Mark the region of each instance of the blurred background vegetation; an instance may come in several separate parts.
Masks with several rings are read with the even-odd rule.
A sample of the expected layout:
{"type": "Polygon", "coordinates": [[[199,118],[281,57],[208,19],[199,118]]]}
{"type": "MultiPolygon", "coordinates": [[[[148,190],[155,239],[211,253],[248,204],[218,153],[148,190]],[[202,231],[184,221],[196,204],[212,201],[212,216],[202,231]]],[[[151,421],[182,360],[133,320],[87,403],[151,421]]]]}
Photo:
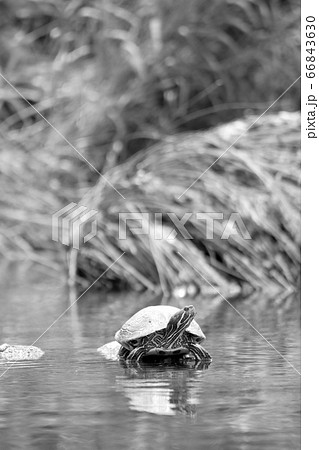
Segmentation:
{"type": "MultiPolygon", "coordinates": [[[[51,214],[67,204],[88,197],[92,206],[99,191],[97,206],[105,210],[104,221],[109,222],[108,211],[122,199],[112,196],[112,202],[101,204],[102,195],[99,176],[74,149],[75,147],[100,173],[115,173],[115,182],[123,189],[123,173],[136,199],[133,177],[127,176],[151,150],[153,161],[147,172],[151,174],[161,161],[164,169],[158,177],[162,182],[152,196],[161,195],[178,170],[176,164],[170,178],[163,176],[172,166],[168,152],[156,150],[172,136],[183,141],[185,133],[197,132],[253,114],[261,114],[300,74],[300,4],[294,0],[160,0],[69,0],[1,0],[0,5],[0,26],[1,65],[0,138],[1,142],[0,165],[2,197],[0,201],[0,252],[10,260],[29,259],[56,268],[56,251],[59,246],[51,240],[51,214]],[[32,107],[36,108],[56,129],[52,128],[32,107]]],[[[298,265],[298,178],[299,154],[297,150],[299,137],[294,134],[293,142],[278,136],[291,134],[299,123],[294,114],[291,120],[271,121],[276,130],[276,154],[272,153],[269,175],[274,180],[287,182],[287,164],[293,167],[287,187],[276,189],[282,193],[280,206],[276,201],[271,207],[276,210],[268,220],[269,239],[295,247],[289,254],[280,275],[288,284],[296,276],[288,267],[298,265]],[[297,211],[289,212],[296,198],[297,211]],[[286,157],[279,156],[283,146],[286,157]],[[273,220],[278,230],[273,232],[273,220]],[[281,240],[279,228],[285,237],[281,240]]],[[[151,287],[160,281],[168,290],[174,283],[173,279],[181,272],[176,265],[168,281],[162,272],[173,255],[167,256],[162,248],[150,250],[147,256],[134,265],[132,258],[137,253],[132,240],[127,258],[116,272],[110,271],[112,279],[132,278],[130,286],[137,282],[145,287],[151,287]],[[153,273],[141,268],[138,276],[135,266],[153,266],[153,273]]],[[[196,244],[207,264],[219,273],[253,283],[243,274],[251,262],[251,251],[246,248],[237,249],[236,258],[229,261],[223,255],[228,248],[203,249],[201,234],[196,244]],[[233,266],[248,258],[239,273],[233,266]]],[[[270,124],[253,137],[254,145],[260,145],[258,155],[250,153],[250,168],[244,170],[245,183],[267,193],[263,205],[273,202],[269,178],[259,189],[251,163],[265,169],[265,152],[272,148],[270,124]]],[[[103,232],[106,259],[89,256],[80,269],[84,277],[97,272],[87,268],[110,261],[118,253],[107,250],[116,237],[105,228],[103,232]]],[[[297,82],[273,107],[272,111],[298,111],[300,106],[300,88],[297,82]]],[[[198,174],[214,156],[200,138],[189,150],[199,161],[198,174]]],[[[219,172],[221,179],[233,181],[234,193],[238,189],[233,177],[236,163],[230,158],[221,158],[219,172]]],[[[206,208],[235,207],[218,193],[206,204],[206,208]]],[[[179,187],[182,192],[196,178],[195,171],[187,170],[179,187]]],[[[164,196],[163,201],[151,206],[164,209],[178,204],[164,196]]],[[[215,145],[221,152],[232,143],[225,138],[215,145]]],[[[135,207],[149,209],[144,192],[135,207]]],[[[192,208],[202,205],[203,193],[197,188],[198,199],[192,208]]],[[[175,153],[175,163],[185,161],[185,153],[175,153]]],[[[209,187],[211,193],[221,183],[217,176],[209,187]]],[[[186,199],[178,206],[181,213],[190,206],[186,199]]],[[[263,258],[268,260],[274,249],[270,245],[263,258]]],[[[251,220],[256,228],[256,220],[247,214],[247,221],[251,220]]],[[[238,137],[227,129],[233,140],[238,137]]],[[[236,180],[244,178],[241,170],[236,180]]],[[[249,134],[245,141],[249,148],[249,134]]]]}

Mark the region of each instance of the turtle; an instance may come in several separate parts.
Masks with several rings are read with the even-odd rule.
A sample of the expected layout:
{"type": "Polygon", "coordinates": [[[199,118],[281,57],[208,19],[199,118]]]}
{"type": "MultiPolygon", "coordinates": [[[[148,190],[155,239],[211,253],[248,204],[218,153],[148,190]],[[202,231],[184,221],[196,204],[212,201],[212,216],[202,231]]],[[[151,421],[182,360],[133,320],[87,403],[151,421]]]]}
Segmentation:
{"type": "Polygon", "coordinates": [[[139,311],[128,320],[115,335],[116,341],[121,344],[118,356],[128,361],[138,361],[146,356],[182,356],[191,353],[196,360],[211,360],[211,356],[200,344],[205,338],[204,334],[194,318],[196,312],[193,305],[186,306],[180,310],[174,306],[162,305],[147,307],[139,311]]]}
{"type": "Polygon", "coordinates": [[[0,358],[13,361],[26,360],[35,360],[40,358],[45,353],[39,348],[34,346],[16,345],[10,345],[6,343],[0,345],[0,358]]]}

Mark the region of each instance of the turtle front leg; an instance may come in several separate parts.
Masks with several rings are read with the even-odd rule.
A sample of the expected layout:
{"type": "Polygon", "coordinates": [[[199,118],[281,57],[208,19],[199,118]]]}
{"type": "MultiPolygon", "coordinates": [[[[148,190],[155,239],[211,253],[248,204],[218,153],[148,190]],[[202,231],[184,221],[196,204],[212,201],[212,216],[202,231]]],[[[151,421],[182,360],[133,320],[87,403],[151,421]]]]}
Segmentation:
{"type": "Polygon", "coordinates": [[[126,347],[121,346],[120,351],[119,349],[118,357],[122,359],[127,359],[128,355],[129,357],[130,352],[131,351],[125,348],[126,347]]]}
{"type": "Polygon", "coordinates": [[[130,352],[126,359],[128,362],[139,361],[142,357],[146,355],[146,349],[143,347],[137,347],[130,352]]]}
{"type": "Polygon", "coordinates": [[[211,355],[200,345],[198,344],[193,343],[189,345],[189,349],[193,354],[198,361],[204,360],[208,360],[211,361],[212,359],[211,355]]]}

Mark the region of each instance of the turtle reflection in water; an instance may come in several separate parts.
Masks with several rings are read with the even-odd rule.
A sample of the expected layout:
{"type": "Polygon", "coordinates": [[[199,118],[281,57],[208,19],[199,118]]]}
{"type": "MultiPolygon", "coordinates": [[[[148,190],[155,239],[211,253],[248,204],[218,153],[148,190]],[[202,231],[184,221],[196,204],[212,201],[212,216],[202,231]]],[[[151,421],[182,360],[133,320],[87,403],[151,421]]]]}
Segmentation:
{"type": "MultiPolygon", "coordinates": [[[[135,362],[148,357],[190,357],[198,361],[211,361],[211,356],[200,344],[205,338],[204,334],[194,318],[196,313],[195,308],[191,305],[181,309],[171,306],[160,305],[147,307],[139,311],[129,319],[115,335],[115,339],[121,346],[117,355],[128,362],[135,362]]],[[[103,353],[107,353],[108,345],[114,348],[114,343],[110,343],[100,349],[103,353]]]]}
{"type": "Polygon", "coordinates": [[[119,361],[125,370],[114,377],[116,381],[116,389],[123,394],[128,400],[128,406],[131,410],[151,413],[153,414],[170,416],[181,414],[193,417],[196,415],[202,392],[202,383],[204,378],[203,365],[209,366],[209,362],[205,363],[204,361],[198,362],[194,360],[191,362],[182,361],[178,363],[178,360],[169,362],[162,365],[146,364],[131,364],[122,359],[119,361]],[[197,368],[200,364],[201,368],[197,368]]]}

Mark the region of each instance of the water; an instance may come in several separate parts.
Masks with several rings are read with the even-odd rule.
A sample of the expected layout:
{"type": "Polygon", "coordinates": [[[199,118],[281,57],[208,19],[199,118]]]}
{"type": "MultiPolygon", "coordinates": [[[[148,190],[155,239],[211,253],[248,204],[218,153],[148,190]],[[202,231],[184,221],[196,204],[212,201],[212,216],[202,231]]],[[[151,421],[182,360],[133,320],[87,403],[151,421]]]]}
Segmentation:
{"type": "MultiPolygon", "coordinates": [[[[193,303],[199,312],[197,318],[207,336],[205,347],[213,356],[213,361],[208,369],[150,366],[125,368],[119,362],[107,361],[96,351],[98,347],[111,340],[114,333],[127,318],[137,310],[150,303],[152,298],[129,293],[118,295],[93,295],[90,291],[36,343],[47,353],[40,360],[16,363],[0,378],[0,449],[58,449],[224,449],[228,450],[271,449],[300,449],[300,375],[282,358],[225,302],[215,298],[179,301],[180,306],[193,303]]],[[[48,274],[32,267],[19,266],[2,270],[0,333],[0,342],[30,344],[69,306],[66,286],[62,275],[48,274]]],[[[298,301],[293,298],[284,305],[277,305],[275,301],[256,297],[252,300],[233,304],[300,372],[300,319],[298,301]]],[[[0,375],[12,364],[0,361],[0,375]]]]}

